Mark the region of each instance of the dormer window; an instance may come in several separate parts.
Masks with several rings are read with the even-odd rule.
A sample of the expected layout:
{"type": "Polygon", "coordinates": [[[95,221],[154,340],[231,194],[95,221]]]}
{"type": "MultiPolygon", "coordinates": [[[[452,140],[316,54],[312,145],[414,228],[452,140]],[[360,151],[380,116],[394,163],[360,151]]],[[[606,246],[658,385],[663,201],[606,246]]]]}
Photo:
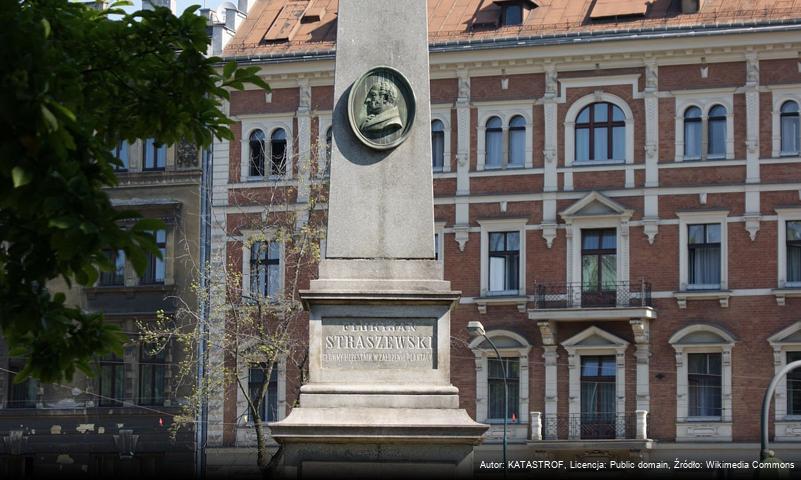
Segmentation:
{"type": "Polygon", "coordinates": [[[509,26],[522,25],[529,11],[537,6],[532,0],[495,0],[493,3],[500,6],[500,26],[509,26]]]}
{"type": "Polygon", "coordinates": [[[506,5],[502,7],[501,17],[501,21],[502,25],[507,26],[514,25],[518,25],[522,24],[523,20],[523,8],[521,4],[512,4],[510,5],[506,5]]]}

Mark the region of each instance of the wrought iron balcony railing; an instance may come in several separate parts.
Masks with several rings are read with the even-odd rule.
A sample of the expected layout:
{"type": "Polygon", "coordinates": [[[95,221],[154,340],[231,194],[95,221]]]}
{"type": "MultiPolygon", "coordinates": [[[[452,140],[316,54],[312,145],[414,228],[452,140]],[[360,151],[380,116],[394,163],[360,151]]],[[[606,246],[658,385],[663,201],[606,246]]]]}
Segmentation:
{"type": "Polygon", "coordinates": [[[535,309],[587,308],[632,307],[652,307],[651,283],[642,281],[637,283],[625,282],[611,282],[600,285],[590,285],[578,283],[546,284],[536,284],[534,305],[535,309]]]}
{"type": "Polygon", "coordinates": [[[542,440],[589,440],[612,439],[625,439],[632,440],[641,437],[645,438],[645,434],[637,435],[637,414],[633,413],[618,414],[614,413],[589,413],[585,414],[549,415],[543,416],[542,425],[542,440]]]}

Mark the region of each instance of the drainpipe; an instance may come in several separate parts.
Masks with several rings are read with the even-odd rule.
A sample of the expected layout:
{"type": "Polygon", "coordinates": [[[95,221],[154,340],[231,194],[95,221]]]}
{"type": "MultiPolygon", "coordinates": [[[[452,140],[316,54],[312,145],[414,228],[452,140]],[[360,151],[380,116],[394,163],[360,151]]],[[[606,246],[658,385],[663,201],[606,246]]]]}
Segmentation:
{"type": "MultiPolygon", "coordinates": [[[[197,365],[196,369],[197,373],[196,381],[199,386],[206,374],[209,304],[208,264],[210,256],[211,219],[210,199],[212,178],[211,174],[213,145],[203,149],[202,157],[202,167],[200,191],[200,256],[200,287],[205,293],[205,300],[199,305],[200,311],[200,321],[198,325],[197,365]]],[[[204,479],[206,463],[205,452],[207,438],[208,400],[204,393],[201,399],[201,406],[196,419],[195,428],[195,475],[197,479],[204,479]]]]}

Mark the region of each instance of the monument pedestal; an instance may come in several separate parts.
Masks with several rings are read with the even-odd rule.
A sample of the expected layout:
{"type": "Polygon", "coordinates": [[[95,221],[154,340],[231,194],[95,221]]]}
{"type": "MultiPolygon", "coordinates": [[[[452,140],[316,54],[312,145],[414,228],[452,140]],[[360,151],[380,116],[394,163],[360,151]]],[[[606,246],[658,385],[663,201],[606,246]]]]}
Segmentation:
{"type": "Polygon", "coordinates": [[[435,261],[432,157],[426,0],[340,0],[337,18],[337,52],[334,97],[332,153],[326,251],[319,268],[319,276],[301,296],[309,313],[309,383],[301,387],[300,403],[285,420],[270,425],[273,437],[283,446],[277,467],[286,478],[337,477],[352,478],[465,477],[472,476],[472,451],[488,426],[474,422],[459,405],[458,390],[450,384],[450,310],[460,297],[442,277],[441,266],[435,261]]]}
{"type": "Polygon", "coordinates": [[[325,260],[320,267],[321,279],[313,281],[310,290],[301,293],[310,314],[310,382],[301,387],[300,403],[285,420],[271,425],[272,435],[283,446],[278,468],[283,476],[289,478],[345,477],[349,478],[404,477],[420,475],[448,478],[472,476],[472,451],[488,426],[474,422],[459,405],[458,389],[450,384],[450,309],[460,295],[450,290],[449,282],[433,279],[439,265],[433,260],[325,260]],[[392,270],[392,280],[387,278],[387,269],[392,270]]]}

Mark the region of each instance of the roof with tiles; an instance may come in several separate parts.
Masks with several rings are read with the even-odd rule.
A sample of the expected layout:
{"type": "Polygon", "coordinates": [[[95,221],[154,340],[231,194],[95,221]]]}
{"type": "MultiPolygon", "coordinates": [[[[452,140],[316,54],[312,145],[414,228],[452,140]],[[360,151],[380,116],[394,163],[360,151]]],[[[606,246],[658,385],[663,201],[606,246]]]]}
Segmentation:
{"type": "MultiPolygon", "coordinates": [[[[680,0],[428,0],[429,22],[429,37],[432,45],[481,40],[499,40],[520,38],[611,33],[678,28],[717,27],[759,23],[796,21],[801,19],[801,0],[703,0],[699,13],[681,13],[680,0]],[[503,26],[501,9],[510,4],[521,4],[526,8],[520,25],[503,26]]],[[[223,56],[231,57],[331,52],[335,47],[338,0],[256,0],[244,22],[224,50],[223,56]]]]}

